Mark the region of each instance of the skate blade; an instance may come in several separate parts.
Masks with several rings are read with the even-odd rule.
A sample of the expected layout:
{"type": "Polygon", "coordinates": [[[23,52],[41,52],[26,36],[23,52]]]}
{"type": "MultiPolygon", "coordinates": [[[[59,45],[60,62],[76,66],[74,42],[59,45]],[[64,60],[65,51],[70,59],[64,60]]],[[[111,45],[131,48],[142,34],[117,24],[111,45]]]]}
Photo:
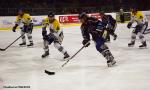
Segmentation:
{"type": "Polygon", "coordinates": [[[116,61],[112,63],[108,63],[108,65],[107,63],[108,67],[112,67],[116,66],[116,61]]]}
{"type": "Polygon", "coordinates": [[[55,75],[55,72],[50,72],[52,71],[45,70],[45,73],[49,75],[55,75]]]}
{"type": "Polygon", "coordinates": [[[33,48],[35,46],[26,46],[29,48],[33,48]]]}
{"type": "Polygon", "coordinates": [[[41,56],[42,59],[48,58],[50,54],[44,57],[41,56]]]}
{"type": "Polygon", "coordinates": [[[5,49],[0,49],[0,51],[5,51],[5,49]]]}
{"type": "Polygon", "coordinates": [[[18,45],[21,47],[26,47],[26,45],[18,45]]]}
{"type": "Polygon", "coordinates": [[[139,47],[139,49],[147,49],[147,47],[139,47]]]}
{"type": "Polygon", "coordinates": [[[128,47],[134,47],[134,45],[128,45],[128,47]]]}

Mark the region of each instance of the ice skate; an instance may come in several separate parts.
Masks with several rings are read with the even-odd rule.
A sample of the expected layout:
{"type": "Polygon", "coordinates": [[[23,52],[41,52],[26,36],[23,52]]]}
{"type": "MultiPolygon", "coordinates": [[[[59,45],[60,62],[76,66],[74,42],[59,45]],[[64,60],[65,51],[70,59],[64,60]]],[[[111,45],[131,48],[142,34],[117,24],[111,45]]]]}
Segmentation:
{"type": "Polygon", "coordinates": [[[117,38],[117,35],[115,33],[113,41],[114,40],[118,39],[117,38]]]}
{"type": "Polygon", "coordinates": [[[128,44],[128,47],[133,47],[135,43],[135,41],[130,41],[132,42],[128,44]]]}
{"type": "Polygon", "coordinates": [[[111,67],[115,65],[116,63],[116,61],[114,60],[110,61],[107,61],[108,68],[109,67],[111,67]]]}
{"type": "Polygon", "coordinates": [[[49,51],[46,51],[42,56],[42,58],[44,58],[48,56],[49,56],[49,51]]]}
{"type": "Polygon", "coordinates": [[[147,46],[146,41],[142,43],[143,44],[138,47],[140,48],[146,48],[147,46]]]}
{"type": "Polygon", "coordinates": [[[19,44],[21,46],[25,46],[27,44],[24,42],[19,44]]]}
{"type": "Polygon", "coordinates": [[[35,44],[31,43],[26,46],[31,47],[35,44]]]}
{"type": "Polygon", "coordinates": [[[66,52],[65,52],[63,60],[64,58],[64,60],[69,58],[70,57],[68,53],[66,52]]]}

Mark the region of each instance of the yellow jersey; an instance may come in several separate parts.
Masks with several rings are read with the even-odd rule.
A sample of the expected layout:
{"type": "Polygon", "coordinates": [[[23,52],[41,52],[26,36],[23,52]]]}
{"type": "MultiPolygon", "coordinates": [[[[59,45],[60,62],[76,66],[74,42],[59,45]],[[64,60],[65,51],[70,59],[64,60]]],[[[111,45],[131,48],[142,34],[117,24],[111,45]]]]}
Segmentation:
{"type": "Polygon", "coordinates": [[[45,27],[49,26],[50,31],[53,30],[55,32],[59,32],[60,30],[60,24],[58,20],[56,19],[54,19],[51,23],[48,17],[45,19],[44,19],[43,23],[43,27],[45,27]]]}
{"type": "Polygon", "coordinates": [[[20,24],[29,25],[32,21],[32,19],[30,15],[26,13],[22,16],[18,15],[16,19],[15,23],[19,25],[20,24]]]}
{"type": "Polygon", "coordinates": [[[130,22],[132,23],[137,22],[137,24],[140,24],[145,22],[146,21],[145,17],[141,11],[137,11],[137,13],[136,14],[132,13],[131,14],[131,21],[130,22]]]}

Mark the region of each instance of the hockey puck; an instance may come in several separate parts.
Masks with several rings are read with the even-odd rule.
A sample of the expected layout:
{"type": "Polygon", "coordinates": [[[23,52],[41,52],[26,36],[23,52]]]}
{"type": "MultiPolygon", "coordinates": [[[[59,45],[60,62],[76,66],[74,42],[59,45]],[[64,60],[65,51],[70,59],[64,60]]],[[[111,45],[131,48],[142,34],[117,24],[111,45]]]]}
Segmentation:
{"type": "Polygon", "coordinates": [[[52,72],[45,70],[45,73],[49,75],[55,75],[55,72],[52,72]]]}

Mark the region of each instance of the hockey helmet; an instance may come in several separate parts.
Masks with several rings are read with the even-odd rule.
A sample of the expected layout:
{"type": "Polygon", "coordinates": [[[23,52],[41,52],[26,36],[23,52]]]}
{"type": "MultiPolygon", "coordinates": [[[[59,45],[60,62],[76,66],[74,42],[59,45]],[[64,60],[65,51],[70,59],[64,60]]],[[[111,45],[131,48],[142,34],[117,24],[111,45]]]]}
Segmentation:
{"type": "Polygon", "coordinates": [[[48,17],[54,17],[55,16],[54,12],[49,12],[48,15],[48,17]]]}
{"type": "Polygon", "coordinates": [[[79,14],[78,18],[80,19],[87,18],[89,16],[84,12],[80,14],[79,14]]]}

